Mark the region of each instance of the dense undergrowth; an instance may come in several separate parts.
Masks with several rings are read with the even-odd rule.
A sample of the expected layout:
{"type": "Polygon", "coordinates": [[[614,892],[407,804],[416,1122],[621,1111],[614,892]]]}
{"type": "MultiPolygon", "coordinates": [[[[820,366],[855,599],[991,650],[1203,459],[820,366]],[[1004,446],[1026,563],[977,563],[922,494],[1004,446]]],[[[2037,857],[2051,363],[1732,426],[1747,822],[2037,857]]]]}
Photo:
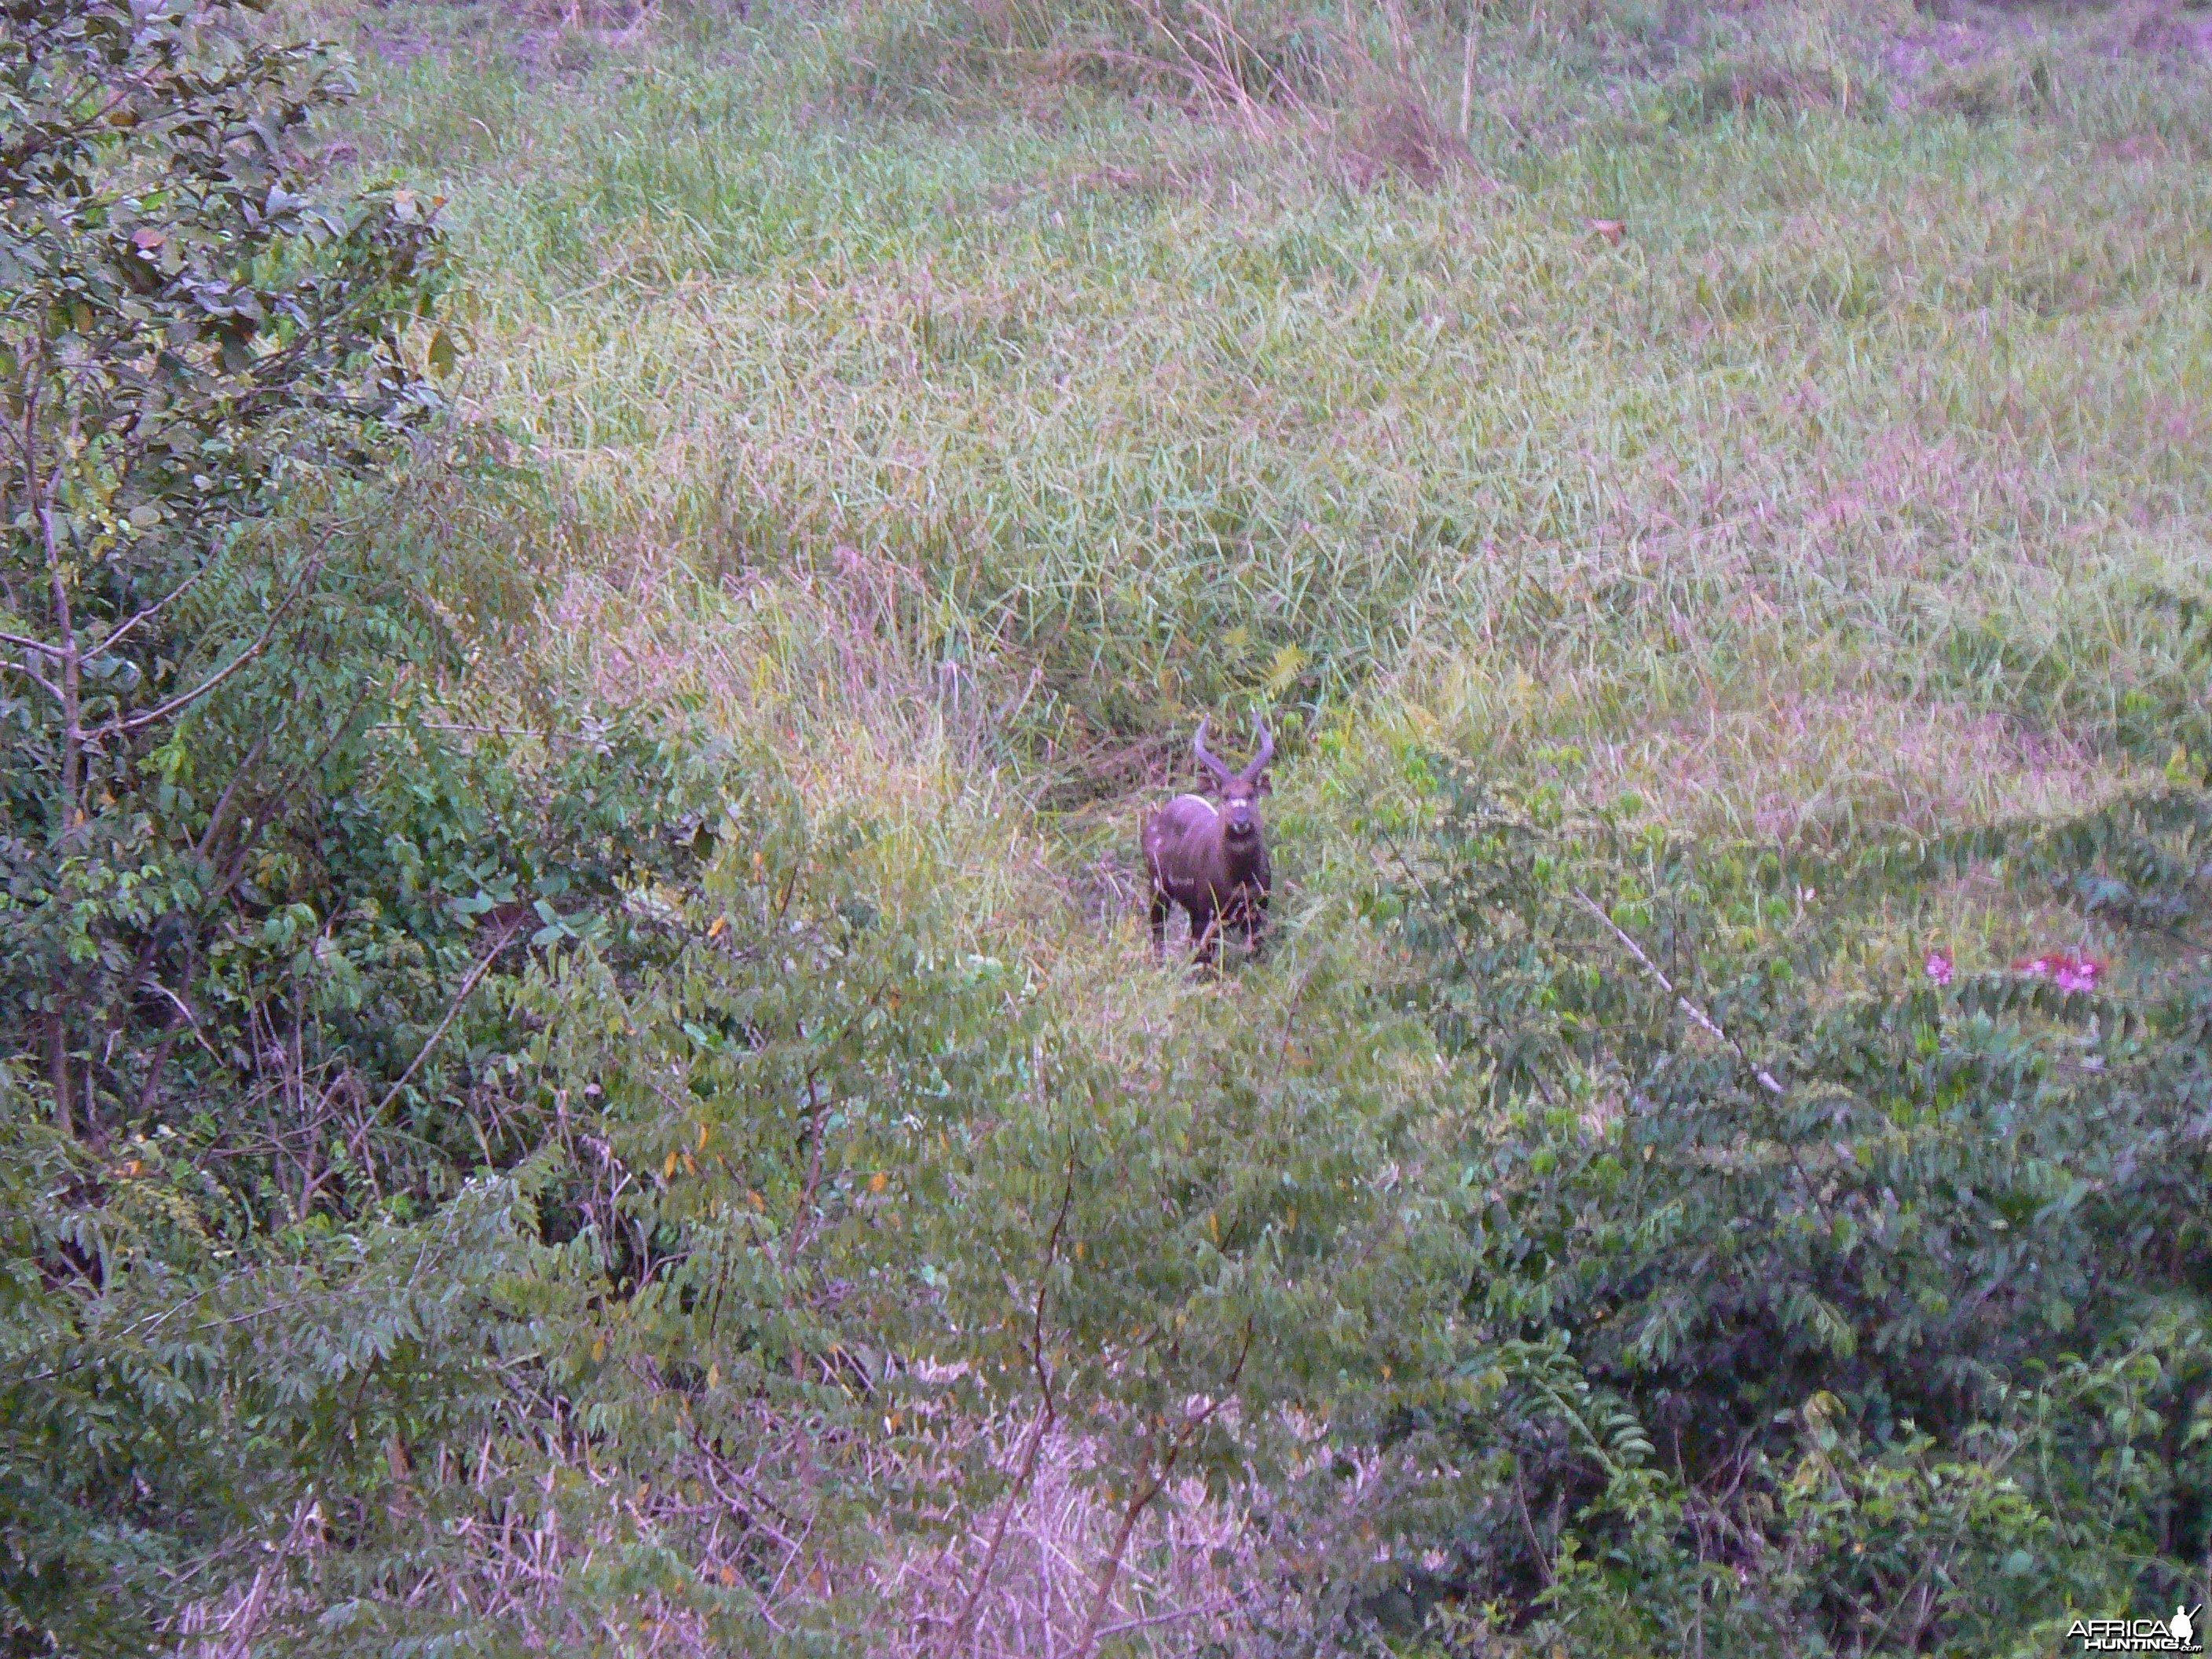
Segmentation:
{"type": "Polygon", "coordinates": [[[1443,792],[1434,866],[1407,866],[1408,989],[1507,1127],[1486,1138],[1462,1177],[1480,1194],[1463,1399],[1421,1421],[1494,1482],[1455,1519],[1453,1562],[1425,1589],[1497,1608],[1542,1603],[1559,1640],[1619,1651],[2051,1652],[2087,1606],[2189,1606],[2200,1598],[2212,1470],[2201,1186],[2212,1121],[2201,936],[2206,796],[2192,787],[2124,802],[2083,818],[1840,860],[1679,846],[1496,798],[1459,781],[1443,792]],[[1939,956],[1906,982],[1834,989],[1883,895],[1966,855],[1999,858],[2023,885],[2057,882],[2151,934],[2123,990],[2035,970],[1955,976],[1939,956]]]}
{"type": "Polygon", "coordinates": [[[1699,9],[976,3],[669,11],[307,5],[270,15],[24,0],[0,22],[5,908],[0,908],[0,1647],[11,1653],[2039,1653],[2075,1622],[2212,1601],[2208,772],[2205,31],[2187,9],[1699,9]],[[1133,896],[1135,821],[1200,714],[1248,707],[1278,726],[1276,947],[1205,980],[1147,962],[1133,896]],[[286,41],[322,32],[354,49],[361,84],[286,41]]]}

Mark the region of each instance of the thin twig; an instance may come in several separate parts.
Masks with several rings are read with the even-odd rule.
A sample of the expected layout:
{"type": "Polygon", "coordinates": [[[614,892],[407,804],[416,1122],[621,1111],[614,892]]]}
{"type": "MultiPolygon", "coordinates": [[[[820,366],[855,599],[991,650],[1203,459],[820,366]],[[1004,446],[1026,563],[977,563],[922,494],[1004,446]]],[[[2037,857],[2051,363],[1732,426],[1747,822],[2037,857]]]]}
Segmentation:
{"type": "Polygon", "coordinates": [[[143,608],[111,629],[93,649],[90,654],[97,656],[110,651],[127,635],[188,592],[218,566],[215,560],[204,563],[163,598],[143,608]]]}
{"type": "Polygon", "coordinates": [[[378,1103],[371,1118],[381,1116],[439,1042],[477,984],[520,930],[520,922],[511,923],[495,944],[465,978],[442,1018],[413,1060],[378,1103]]]}
{"type": "Polygon", "coordinates": [[[1137,1629],[1194,1617],[1215,1615],[1236,1611],[1240,1604],[1235,1598],[1207,1606],[1175,1609],[1127,1620],[1103,1627],[1096,1633],[1100,1639],[1137,1629]]]}
{"type": "Polygon", "coordinates": [[[381,732],[402,732],[416,729],[474,735],[484,735],[515,738],[528,738],[550,743],[578,742],[587,741],[581,734],[536,731],[532,729],[488,726],[467,723],[430,721],[426,720],[414,723],[382,722],[368,729],[381,732]]]}
{"type": "Polygon", "coordinates": [[[53,643],[0,629],[0,643],[47,656],[59,656],[61,648],[53,643]]]}
{"type": "Polygon", "coordinates": [[[241,782],[256,764],[266,748],[268,738],[266,732],[258,735],[221,793],[210,812],[207,828],[194,849],[194,857],[204,861],[210,859],[221,831],[225,828],[228,811],[241,782]]]}
{"type": "Polygon", "coordinates": [[[1015,1480],[1004,1496],[981,1565],[951,1631],[946,1650],[949,1659],[959,1652],[964,1638],[972,1638],[973,1620],[994,1571],[1009,1519],[1033,1477],[1041,1446],[1056,1416],[1049,1367],[1043,1355],[1042,1323],[1052,1269],[1072,1203],[1076,1169],[1076,1155],[1071,1147],[1066,1179],[1055,1219],[1048,1235],[1033,1310],[1030,1350],[1032,1364],[1039,1382],[1042,1401],[1030,1430],[1015,1480]]]}
{"type": "Polygon", "coordinates": [[[281,621],[310,580],[319,571],[323,560],[319,551],[271,612],[259,637],[225,665],[190,690],[126,719],[118,716],[102,727],[100,734],[127,734],[144,729],[198,701],[260,654],[272,639],[281,621]]]}
{"type": "Polygon", "coordinates": [[[149,977],[145,981],[154,990],[169,1000],[183,1017],[196,1039],[211,1057],[220,1059],[202,1032],[190,1006],[175,993],[155,979],[149,977]]]}
{"type": "Polygon", "coordinates": [[[9,660],[0,660],[0,671],[21,673],[32,681],[58,702],[62,701],[63,694],[59,686],[28,667],[27,664],[9,660]]]}
{"type": "Polygon", "coordinates": [[[1520,1472],[1516,1468],[1512,1484],[1512,1489],[1517,1511],[1526,1536],[1531,1547],[1532,1555],[1542,1586],[1548,1591],[1553,1581],[1553,1571],[1548,1556],[1542,1545],[1527,1504],[1520,1472]]]}
{"type": "Polygon", "coordinates": [[[1695,1024],[1729,1048],[1749,1067],[1759,1084],[1778,1097],[1787,1092],[1766,1069],[1753,1064],[1744,1048],[1677,988],[1632,938],[1613,921],[1609,915],[1577,885],[1572,890],[1582,904],[1605,926],[1695,1024]]]}

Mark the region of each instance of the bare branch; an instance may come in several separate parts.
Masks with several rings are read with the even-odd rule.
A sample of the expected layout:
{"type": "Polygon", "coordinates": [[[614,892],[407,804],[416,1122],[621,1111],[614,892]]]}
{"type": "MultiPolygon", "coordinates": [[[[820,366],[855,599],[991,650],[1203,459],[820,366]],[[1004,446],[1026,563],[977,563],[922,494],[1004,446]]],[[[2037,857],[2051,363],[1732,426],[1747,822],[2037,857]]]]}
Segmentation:
{"type": "Polygon", "coordinates": [[[1762,1087],[1778,1097],[1785,1093],[1784,1086],[1765,1069],[1753,1064],[1741,1047],[1675,987],[1631,936],[1617,926],[1602,908],[1578,886],[1573,890],[1577,899],[1610,932],[1696,1024],[1731,1049],[1747,1067],[1762,1087]]]}
{"type": "Polygon", "coordinates": [[[194,850],[195,856],[202,860],[209,858],[222,830],[226,825],[228,815],[240,783],[259,759],[267,744],[268,733],[258,735],[220,794],[210,813],[207,829],[194,850]]]}
{"type": "Polygon", "coordinates": [[[59,647],[52,642],[17,635],[5,630],[0,630],[0,644],[12,646],[27,652],[50,656],[59,655],[59,647]]]}
{"type": "Polygon", "coordinates": [[[519,923],[511,923],[462,982],[441,1020],[410,1063],[379,1102],[371,1116],[380,1116],[401,1091],[436,1046],[483,975],[514,937],[520,927],[519,923]]]}
{"type": "Polygon", "coordinates": [[[17,672],[31,680],[58,702],[63,695],[60,687],[21,663],[0,660],[0,672],[17,672]]]}
{"type": "Polygon", "coordinates": [[[131,632],[152,618],[199,583],[217,565],[211,560],[203,565],[166,596],[141,610],[108,632],[92,650],[91,654],[99,655],[109,651],[131,632]]]}
{"type": "Polygon", "coordinates": [[[118,717],[102,727],[102,734],[127,734],[140,731],[174,714],[204,696],[260,654],[272,639],[283,618],[309,580],[319,572],[322,561],[319,554],[313,558],[271,613],[260,635],[252,643],[195,687],[149,709],[125,719],[118,717]]]}

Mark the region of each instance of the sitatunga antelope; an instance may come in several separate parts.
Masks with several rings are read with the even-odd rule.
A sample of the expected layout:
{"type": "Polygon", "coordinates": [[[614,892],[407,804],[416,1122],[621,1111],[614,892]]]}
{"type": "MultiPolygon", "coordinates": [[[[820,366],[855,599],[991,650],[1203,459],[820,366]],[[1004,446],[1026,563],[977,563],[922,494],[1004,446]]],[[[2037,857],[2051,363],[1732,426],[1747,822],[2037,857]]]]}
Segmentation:
{"type": "Polygon", "coordinates": [[[1188,915],[1195,962],[1209,965],[1216,961],[1220,933],[1230,926],[1241,929],[1248,948],[1256,949],[1266,926],[1272,878],[1268,855],[1256,803],[1271,787],[1265,770],[1273,753],[1273,738],[1263,722],[1254,717],[1261,747],[1243,769],[1234,771],[1207,750],[1204,742],[1208,721],[1202,720],[1193,744],[1198,763],[1211,775],[1220,799],[1218,806],[1200,794],[1178,794],[1148,818],[1142,832],[1142,851],[1152,884],[1150,920],[1155,952],[1164,952],[1170,906],[1179,903],[1188,915]]]}

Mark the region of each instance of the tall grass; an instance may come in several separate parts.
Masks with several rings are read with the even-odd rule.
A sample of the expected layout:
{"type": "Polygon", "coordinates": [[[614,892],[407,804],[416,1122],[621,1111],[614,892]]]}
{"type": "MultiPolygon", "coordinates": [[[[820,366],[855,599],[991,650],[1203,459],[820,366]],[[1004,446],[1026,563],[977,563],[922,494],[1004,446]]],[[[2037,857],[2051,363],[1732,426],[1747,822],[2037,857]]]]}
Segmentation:
{"type": "Polygon", "coordinates": [[[1673,63],[1622,73],[1622,20],[1599,14],[1561,51],[1535,21],[1479,17],[1468,158],[1435,185],[1355,188],[1293,112],[1261,129],[1073,86],[977,82],[959,113],[937,121],[845,112],[837,99],[886,23],[866,13],[663,30],[564,72],[458,46],[380,66],[356,143],[445,175],[476,282],[471,397],[525,431],[560,483],[557,538],[611,580],[683,573],[684,611],[712,632],[732,588],[831,583],[840,546],[902,574],[870,629],[911,671],[972,680],[1018,754],[1083,799],[1128,787],[1199,710],[1237,701],[1317,709],[1388,689],[1472,740],[1533,730],[1639,746],[1654,800],[1755,818],[1773,791],[1754,750],[1789,751],[1826,777],[1793,823],[2034,798],[2055,761],[2083,789],[2113,769],[2110,716],[2048,664],[2118,684],[2161,651],[2123,596],[2189,577],[2206,525],[2208,183],[2200,80],[2154,64],[2075,59],[2039,108],[1979,120],[1881,73],[1884,17],[1807,26],[1824,79],[1777,49],[1675,43],[1673,63]],[[1974,768],[1934,791],[1950,732],[1972,730],[1974,768]],[[1763,738],[1723,763],[1720,729],[1747,721],[1763,738]],[[1533,141],[1516,110],[1554,100],[1533,141]]]}

